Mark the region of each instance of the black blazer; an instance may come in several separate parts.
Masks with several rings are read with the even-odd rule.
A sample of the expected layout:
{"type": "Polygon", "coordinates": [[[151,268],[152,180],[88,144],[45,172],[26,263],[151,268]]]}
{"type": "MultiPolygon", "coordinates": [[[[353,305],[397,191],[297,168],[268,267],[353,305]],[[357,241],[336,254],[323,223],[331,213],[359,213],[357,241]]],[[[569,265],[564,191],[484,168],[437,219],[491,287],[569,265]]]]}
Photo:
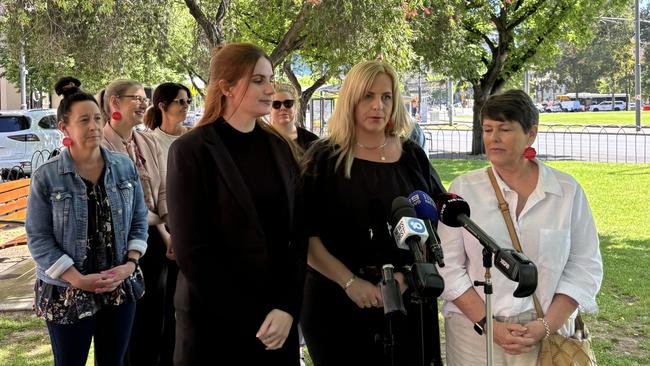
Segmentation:
{"type": "Polygon", "coordinates": [[[167,183],[168,219],[177,260],[180,270],[175,298],[175,304],[180,324],[177,328],[177,353],[192,354],[192,359],[200,360],[203,352],[214,357],[216,351],[229,353],[248,342],[259,343],[254,335],[268,313],[275,308],[288,312],[294,319],[294,327],[298,320],[302,297],[302,287],[306,262],[306,235],[300,233],[297,218],[301,218],[301,196],[298,191],[299,169],[286,142],[271,133],[267,133],[272,153],[279,168],[281,182],[277,182],[285,187],[288,207],[292,223],[292,240],[287,243],[284,255],[269,257],[266,240],[251,196],[244,181],[214,125],[224,121],[220,120],[212,124],[195,128],[174,142],[169,151],[167,183]],[[233,342],[200,344],[210,339],[214,341],[225,336],[233,342]],[[218,338],[214,332],[222,333],[218,338]]]}

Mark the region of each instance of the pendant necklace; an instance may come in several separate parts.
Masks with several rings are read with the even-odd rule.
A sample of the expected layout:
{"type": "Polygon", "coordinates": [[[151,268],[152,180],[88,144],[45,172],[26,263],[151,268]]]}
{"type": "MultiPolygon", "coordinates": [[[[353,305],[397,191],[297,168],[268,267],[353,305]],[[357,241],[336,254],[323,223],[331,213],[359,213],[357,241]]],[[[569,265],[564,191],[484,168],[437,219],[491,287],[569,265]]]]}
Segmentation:
{"type": "Polygon", "coordinates": [[[385,153],[384,149],[388,142],[388,138],[386,138],[384,142],[382,144],[375,147],[369,147],[365,145],[360,143],[357,140],[356,145],[359,147],[368,150],[381,150],[380,153],[380,157],[381,161],[385,161],[386,160],[385,153]]]}

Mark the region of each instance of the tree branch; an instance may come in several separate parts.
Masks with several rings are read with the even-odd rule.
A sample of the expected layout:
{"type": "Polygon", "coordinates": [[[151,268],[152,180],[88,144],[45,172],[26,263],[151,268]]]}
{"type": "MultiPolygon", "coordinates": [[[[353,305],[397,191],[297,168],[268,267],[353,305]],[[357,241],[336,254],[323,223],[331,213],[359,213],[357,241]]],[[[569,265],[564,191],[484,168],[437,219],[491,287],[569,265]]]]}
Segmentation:
{"type": "Polygon", "coordinates": [[[512,30],[515,28],[531,16],[536,13],[547,0],[539,0],[535,3],[531,4],[525,12],[517,18],[513,20],[514,21],[510,24],[506,26],[508,30],[512,30]]]}
{"type": "Polygon", "coordinates": [[[464,29],[473,34],[479,37],[484,40],[490,49],[493,54],[495,51],[495,46],[491,39],[485,34],[474,28],[472,23],[467,22],[463,22],[462,25],[464,29]]]}
{"type": "Polygon", "coordinates": [[[225,41],[222,28],[223,22],[226,12],[231,0],[221,0],[218,10],[213,23],[212,23],[200,7],[195,0],[185,0],[186,5],[190,13],[204,31],[211,47],[217,47],[225,41]]]}
{"type": "Polygon", "coordinates": [[[305,37],[300,37],[300,33],[303,29],[306,23],[306,17],[308,9],[308,3],[304,2],[298,14],[278,45],[274,49],[271,53],[270,58],[273,65],[276,65],[283,61],[286,56],[292,51],[301,46],[305,42],[305,37]]]}

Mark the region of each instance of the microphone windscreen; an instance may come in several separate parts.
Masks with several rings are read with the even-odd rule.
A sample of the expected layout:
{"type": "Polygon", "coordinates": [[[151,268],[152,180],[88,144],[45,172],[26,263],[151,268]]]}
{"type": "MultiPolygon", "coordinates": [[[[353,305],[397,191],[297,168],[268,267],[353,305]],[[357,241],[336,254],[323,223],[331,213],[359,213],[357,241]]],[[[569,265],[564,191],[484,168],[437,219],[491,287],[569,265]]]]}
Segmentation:
{"type": "Polygon", "coordinates": [[[436,197],[436,202],[439,208],[439,213],[440,221],[446,225],[452,227],[460,227],[464,225],[458,219],[459,215],[463,214],[469,217],[470,215],[470,208],[467,202],[461,197],[452,193],[444,193],[436,197]]]}
{"type": "Polygon", "coordinates": [[[400,196],[394,199],[392,203],[391,209],[390,224],[394,227],[399,220],[403,217],[411,217],[416,218],[417,214],[408,199],[404,197],[400,196]]]}
{"type": "Polygon", "coordinates": [[[433,226],[437,225],[438,219],[438,213],[437,209],[433,200],[429,195],[422,191],[417,190],[409,195],[409,201],[413,206],[417,214],[417,217],[421,219],[428,219],[433,226]]]}

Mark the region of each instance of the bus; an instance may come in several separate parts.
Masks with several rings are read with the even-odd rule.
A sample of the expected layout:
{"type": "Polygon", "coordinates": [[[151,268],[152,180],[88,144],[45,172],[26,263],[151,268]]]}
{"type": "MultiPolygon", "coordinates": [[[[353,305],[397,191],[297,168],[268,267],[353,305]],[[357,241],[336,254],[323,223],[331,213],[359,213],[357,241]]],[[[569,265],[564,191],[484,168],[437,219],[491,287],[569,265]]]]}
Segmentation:
{"type": "MultiPolygon", "coordinates": [[[[576,98],[576,93],[568,93],[556,96],[556,100],[561,101],[573,101],[577,100],[588,109],[590,105],[597,104],[604,101],[612,101],[612,93],[607,94],[580,92],[576,98]]],[[[629,94],[625,93],[614,93],[614,100],[619,101],[623,101],[627,107],[629,100],[629,94]]]]}

